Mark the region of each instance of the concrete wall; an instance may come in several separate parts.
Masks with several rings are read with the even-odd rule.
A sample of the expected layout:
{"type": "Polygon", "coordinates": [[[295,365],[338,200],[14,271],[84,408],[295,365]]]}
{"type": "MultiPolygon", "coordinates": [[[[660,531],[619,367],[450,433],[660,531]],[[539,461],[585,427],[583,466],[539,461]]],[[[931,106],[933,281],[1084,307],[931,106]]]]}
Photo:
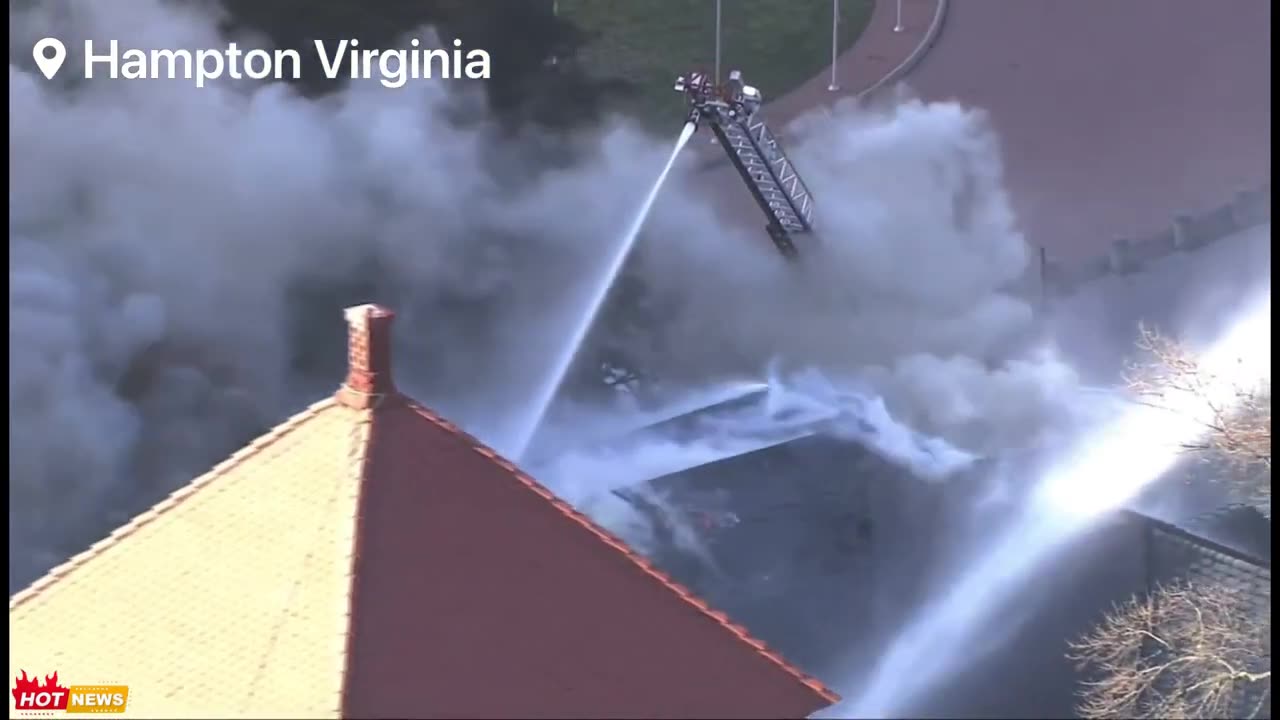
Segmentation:
{"type": "Polygon", "coordinates": [[[1245,231],[1270,222],[1270,184],[1258,188],[1242,191],[1226,204],[1200,212],[1188,212],[1173,218],[1168,226],[1143,237],[1114,239],[1109,253],[1079,265],[1067,266],[1042,253],[1039,276],[1041,295],[1048,302],[1110,276],[1126,276],[1142,272],[1151,265],[1176,253],[1192,252],[1245,231]]]}
{"type": "Polygon", "coordinates": [[[1259,189],[1221,207],[1183,219],[1140,241],[1118,244],[1112,253],[1067,269],[1047,259],[1042,273],[1034,273],[1020,290],[1042,309],[1031,342],[1050,341],[1091,384],[1113,385],[1126,360],[1134,359],[1139,324],[1157,328],[1166,334],[1196,342],[1209,339],[1252,297],[1252,291],[1270,287],[1271,251],[1269,189],[1259,189]],[[1174,238],[1181,234],[1186,242],[1175,243],[1174,238]]]}

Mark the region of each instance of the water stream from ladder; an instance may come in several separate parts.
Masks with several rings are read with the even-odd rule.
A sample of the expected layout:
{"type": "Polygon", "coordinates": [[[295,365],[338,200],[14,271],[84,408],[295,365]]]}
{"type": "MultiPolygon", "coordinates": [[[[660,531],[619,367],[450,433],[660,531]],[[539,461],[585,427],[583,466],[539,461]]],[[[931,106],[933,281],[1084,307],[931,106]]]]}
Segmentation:
{"type": "Polygon", "coordinates": [[[509,452],[517,462],[525,455],[561,387],[635,244],[660,192],[680,153],[694,134],[696,127],[692,122],[684,127],[666,164],[648,193],[601,276],[580,318],[544,380],[538,388],[526,415],[515,431],[515,437],[509,452]]]}

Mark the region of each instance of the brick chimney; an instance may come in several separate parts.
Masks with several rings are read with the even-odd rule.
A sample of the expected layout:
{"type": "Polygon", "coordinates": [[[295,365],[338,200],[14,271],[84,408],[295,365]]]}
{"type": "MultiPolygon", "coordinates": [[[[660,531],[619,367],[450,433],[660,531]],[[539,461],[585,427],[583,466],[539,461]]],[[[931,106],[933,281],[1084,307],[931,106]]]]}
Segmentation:
{"type": "Polygon", "coordinates": [[[338,401],[353,408],[364,409],[375,407],[382,398],[395,392],[391,371],[391,327],[395,312],[372,303],[348,308],[344,312],[349,328],[348,351],[348,373],[345,381],[337,394],[338,401]]]}

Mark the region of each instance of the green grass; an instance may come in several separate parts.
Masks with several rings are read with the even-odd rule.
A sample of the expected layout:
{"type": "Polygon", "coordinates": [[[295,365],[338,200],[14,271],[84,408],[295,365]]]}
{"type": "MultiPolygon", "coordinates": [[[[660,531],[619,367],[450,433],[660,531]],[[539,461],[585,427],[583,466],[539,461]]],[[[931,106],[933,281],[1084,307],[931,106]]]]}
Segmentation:
{"type": "MultiPolygon", "coordinates": [[[[714,72],[715,0],[558,0],[559,12],[591,36],[591,43],[579,54],[579,61],[592,75],[621,78],[634,83],[635,93],[620,108],[648,122],[669,124],[679,118],[683,102],[672,89],[674,78],[695,67],[714,72]]],[[[761,89],[767,100],[782,95],[817,74],[830,63],[832,8],[831,0],[722,0],[721,65],[722,78],[732,69],[741,69],[748,83],[761,89]]],[[[874,0],[842,0],[838,37],[839,49],[846,49],[858,38],[870,17],[874,0]]]]}

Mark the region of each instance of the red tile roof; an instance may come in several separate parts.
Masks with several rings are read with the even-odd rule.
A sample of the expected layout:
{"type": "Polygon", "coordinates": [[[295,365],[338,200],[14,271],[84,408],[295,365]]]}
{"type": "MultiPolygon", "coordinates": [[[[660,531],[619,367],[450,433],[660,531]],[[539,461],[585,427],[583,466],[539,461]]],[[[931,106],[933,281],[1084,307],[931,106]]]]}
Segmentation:
{"type": "Polygon", "coordinates": [[[493,451],[394,389],[390,371],[390,312],[370,305],[349,310],[351,373],[333,400],[317,404],[11,600],[11,669],[59,670],[73,682],[130,682],[140,712],[174,715],[198,707],[227,717],[278,711],[348,717],[802,717],[838,700],[832,692],[800,672],[493,451]],[[229,694],[217,677],[257,676],[258,680],[229,694]],[[99,621],[126,615],[166,619],[165,623],[119,624],[99,621]]]}

